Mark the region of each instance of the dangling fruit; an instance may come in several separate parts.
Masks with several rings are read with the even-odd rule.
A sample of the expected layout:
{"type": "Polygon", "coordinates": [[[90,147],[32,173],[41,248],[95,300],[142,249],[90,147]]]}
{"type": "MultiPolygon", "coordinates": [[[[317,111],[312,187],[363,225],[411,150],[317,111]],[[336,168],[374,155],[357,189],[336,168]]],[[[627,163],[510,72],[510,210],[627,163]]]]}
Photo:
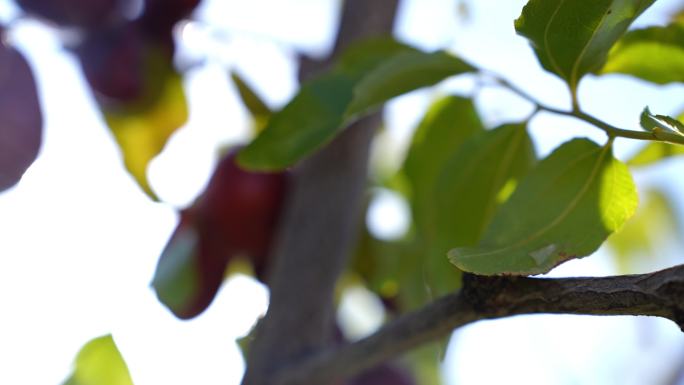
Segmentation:
{"type": "Polygon", "coordinates": [[[89,29],[97,28],[123,18],[122,11],[130,4],[130,0],[20,0],[16,0],[17,4],[27,12],[35,15],[62,26],[73,27],[79,27],[89,29]]]}
{"type": "Polygon", "coordinates": [[[191,318],[199,314],[209,306],[218,291],[228,264],[236,256],[246,256],[253,264],[258,277],[262,277],[268,266],[268,258],[287,185],[287,173],[257,173],[246,171],[238,167],[235,161],[236,152],[231,152],[220,161],[204,192],[192,207],[181,212],[180,222],[160,257],[152,284],[160,301],[181,319],[191,318]]]}
{"type": "Polygon", "coordinates": [[[16,184],[36,158],[42,141],[42,114],[37,94],[35,81],[29,65],[20,52],[8,46],[2,38],[2,28],[0,27],[0,188],[0,192],[16,184]]]}

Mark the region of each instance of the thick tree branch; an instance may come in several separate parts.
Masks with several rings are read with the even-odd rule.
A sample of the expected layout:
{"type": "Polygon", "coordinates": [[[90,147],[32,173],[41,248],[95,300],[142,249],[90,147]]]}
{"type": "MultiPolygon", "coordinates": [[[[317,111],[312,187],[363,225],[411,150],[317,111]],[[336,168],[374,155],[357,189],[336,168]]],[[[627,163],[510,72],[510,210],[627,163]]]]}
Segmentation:
{"type": "Polygon", "coordinates": [[[462,291],[444,297],[417,311],[406,315],[387,325],[373,335],[354,343],[332,350],[326,351],[299,364],[285,369],[274,377],[273,385],[295,385],[304,381],[324,384],[332,378],[347,377],[404,352],[448,334],[454,329],[479,320],[501,318],[515,315],[547,313],[558,314],[609,315],[635,315],[656,316],[673,320],[684,331],[684,264],[672,268],[648,274],[618,276],[601,278],[576,278],[548,279],[524,277],[488,277],[465,274],[462,291]]]}
{"type": "MultiPolygon", "coordinates": [[[[289,194],[274,253],[274,265],[269,275],[271,295],[268,313],[258,325],[255,338],[250,347],[247,372],[243,381],[244,385],[271,385],[269,375],[291,363],[318,352],[328,344],[333,322],[333,293],[338,278],[345,266],[357,231],[366,184],[370,143],[375,130],[379,125],[379,114],[353,124],[332,143],[295,168],[293,188],[289,194]]],[[[337,54],[354,40],[379,35],[390,35],[398,0],[346,0],[343,4],[342,19],[333,55],[337,54]]],[[[328,66],[327,62],[304,61],[300,73],[304,79],[328,66]]],[[[304,379],[298,385],[326,385],[304,379]]]]}

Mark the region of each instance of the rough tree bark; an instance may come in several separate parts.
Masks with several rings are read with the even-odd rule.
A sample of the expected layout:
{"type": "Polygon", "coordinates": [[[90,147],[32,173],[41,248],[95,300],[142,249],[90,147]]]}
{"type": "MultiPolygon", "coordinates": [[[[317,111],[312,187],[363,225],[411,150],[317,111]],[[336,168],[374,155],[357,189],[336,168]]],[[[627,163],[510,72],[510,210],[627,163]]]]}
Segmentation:
{"type": "Polygon", "coordinates": [[[493,319],[525,314],[542,314],[633,315],[662,317],[674,321],[684,332],[684,264],[654,273],[595,278],[572,278],[550,279],[523,277],[482,277],[468,274],[464,275],[463,286],[459,292],[443,297],[415,312],[404,315],[372,335],[357,342],[323,352],[288,368],[274,376],[273,385],[293,385],[301,383],[302,379],[322,383],[327,379],[352,375],[421,345],[447,335],[457,328],[479,320],[493,319]]]}
{"type": "MultiPolygon", "coordinates": [[[[321,350],[332,336],[333,296],[337,279],[346,265],[356,235],[366,182],[370,144],[374,131],[379,125],[379,116],[375,115],[360,121],[351,126],[333,142],[295,168],[293,186],[289,194],[274,253],[274,265],[269,275],[271,294],[268,312],[257,327],[255,338],[250,347],[247,372],[243,381],[243,385],[264,385],[272,383],[270,377],[275,371],[321,350]]],[[[343,5],[342,18],[332,58],[353,41],[373,36],[391,34],[398,0],[346,0],[343,5]]],[[[328,66],[330,59],[319,63],[304,61],[302,76],[306,78],[328,66]]],[[[324,385],[324,383],[302,379],[298,384],[324,385]]]]}

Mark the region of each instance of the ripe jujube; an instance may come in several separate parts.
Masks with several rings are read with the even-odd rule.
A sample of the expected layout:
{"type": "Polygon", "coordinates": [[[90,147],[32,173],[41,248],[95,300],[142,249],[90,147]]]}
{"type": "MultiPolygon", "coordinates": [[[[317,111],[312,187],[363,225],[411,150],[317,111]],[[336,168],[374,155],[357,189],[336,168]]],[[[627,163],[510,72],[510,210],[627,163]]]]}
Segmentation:
{"type": "Polygon", "coordinates": [[[146,31],[152,35],[164,34],[171,30],[177,22],[190,15],[202,0],[146,0],[144,9],[140,19],[141,24],[146,31]]]}
{"type": "Polygon", "coordinates": [[[138,22],[127,22],[117,26],[92,32],[86,35],[83,41],[73,49],[79,59],[86,79],[99,98],[100,102],[109,105],[113,104],[136,105],[143,107],[149,103],[154,102],[161,93],[167,77],[173,70],[173,61],[174,43],[171,34],[151,37],[144,34],[138,22]]]}
{"type": "Polygon", "coordinates": [[[130,0],[20,0],[16,0],[17,4],[24,10],[62,26],[73,27],[79,27],[89,29],[103,26],[123,18],[121,11],[130,3],[130,0]]]}
{"type": "Polygon", "coordinates": [[[0,26],[0,117],[0,181],[0,192],[16,184],[27,169],[37,157],[42,138],[42,114],[38,98],[34,77],[28,63],[21,53],[8,45],[4,40],[2,26],[0,26]]]}
{"type": "Polygon", "coordinates": [[[240,255],[247,256],[253,264],[258,277],[263,275],[267,265],[273,234],[279,218],[288,178],[287,173],[256,173],[243,170],[235,163],[235,152],[231,152],[220,161],[204,192],[193,206],[181,212],[181,220],[160,258],[152,285],[155,289],[160,300],[179,318],[186,319],[196,316],[209,306],[219,289],[226,267],[233,258],[240,255]]]}
{"type": "Polygon", "coordinates": [[[245,171],[237,165],[235,160],[236,152],[231,152],[220,161],[203,195],[195,206],[202,224],[206,229],[219,232],[235,252],[248,256],[253,263],[258,274],[262,271],[271,245],[271,238],[278,220],[287,182],[287,172],[265,173],[245,171]]]}

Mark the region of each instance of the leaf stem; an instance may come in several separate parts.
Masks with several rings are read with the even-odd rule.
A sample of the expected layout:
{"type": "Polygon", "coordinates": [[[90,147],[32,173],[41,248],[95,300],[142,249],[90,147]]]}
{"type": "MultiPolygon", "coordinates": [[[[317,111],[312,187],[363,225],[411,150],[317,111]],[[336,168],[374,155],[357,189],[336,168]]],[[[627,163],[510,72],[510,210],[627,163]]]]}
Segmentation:
{"type": "Polygon", "coordinates": [[[633,139],[666,142],[684,145],[684,136],[675,133],[667,132],[659,132],[658,134],[651,132],[629,130],[616,127],[581,110],[574,96],[573,97],[573,109],[570,111],[560,109],[546,105],[512,83],[498,75],[487,72],[486,75],[491,76],[497,85],[505,87],[522,98],[527,100],[535,105],[535,114],[540,111],[545,111],[556,114],[575,118],[586,122],[604,131],[610,138],[620,137],[633,139]]]}

